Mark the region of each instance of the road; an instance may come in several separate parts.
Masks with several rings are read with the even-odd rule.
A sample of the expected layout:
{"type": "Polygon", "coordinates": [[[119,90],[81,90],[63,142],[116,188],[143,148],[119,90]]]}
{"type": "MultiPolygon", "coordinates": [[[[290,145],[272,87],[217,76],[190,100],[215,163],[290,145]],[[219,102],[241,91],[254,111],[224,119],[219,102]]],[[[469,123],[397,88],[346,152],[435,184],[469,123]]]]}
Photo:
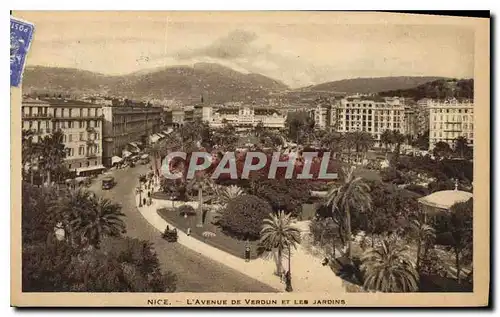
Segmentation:
{"type": "Polygon", "coordinates": [[[117,184],[113,189],[106,191],[100,189],[100,178],[91,185],[90,189],[98,195],[108,198],[122,205],[122,211],[126,216],[124,220],[127,228],[127,236],[152,242],[164,271],[169,270],[177,275],[177,292],[276,292],[276,290],[233,269],[224,266],[193,251],[177,243],[169,243],[161,238],[161,234],[143,218],[135,206],[134,191],[138,183],[138,175],[147,173],[147,166],[140,165],[135,167],[112,172],[117,184]]]}

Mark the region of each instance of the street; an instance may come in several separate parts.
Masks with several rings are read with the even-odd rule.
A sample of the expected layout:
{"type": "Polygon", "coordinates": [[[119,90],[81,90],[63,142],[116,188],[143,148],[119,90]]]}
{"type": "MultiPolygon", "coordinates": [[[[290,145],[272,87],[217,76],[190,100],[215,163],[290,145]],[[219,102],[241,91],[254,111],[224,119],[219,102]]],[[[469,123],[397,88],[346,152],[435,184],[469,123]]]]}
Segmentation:
{"type": "Polygon", "coordinates": [[[177,243],[170,243],[161,238],[161,234],[143,218],[136,208],[134,198],[134,192],[138,182],[138,176],[147,172],[149,165],[139,165],[135,167],[111,172],[117,183],[115,187],[110,190],[101,190],[101,177],[94,181],[89,189],[97,194],[110,199],[122,205],[122,211],[126,216],[124,220],[127,230],[127,236],[152,242],[164,271],[169,270],[177,275],[177,292],[277,292],[274,289],[256,280],[250,278],[228,267],[223,266],[177,243]]]}

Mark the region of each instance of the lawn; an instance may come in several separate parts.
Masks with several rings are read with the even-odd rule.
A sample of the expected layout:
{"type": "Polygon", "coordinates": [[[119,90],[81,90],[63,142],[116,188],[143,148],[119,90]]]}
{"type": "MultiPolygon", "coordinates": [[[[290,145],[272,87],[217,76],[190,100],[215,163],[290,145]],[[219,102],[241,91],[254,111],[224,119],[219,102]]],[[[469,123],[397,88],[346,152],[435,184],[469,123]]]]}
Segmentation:
{"type": "MultiPolygon", "coordinates": [[[[191,237],[192,237],[228,253],[243,259],[245,258],[245,251],[246,241],[235,239],[223,233],[219,227],[213,224],[207,223],[202,227],[196,227],[196,216],[189,216],[185,218],[179,214],[176,210],[172,209],[163,208],[157,210],[157,213],[165,220],[185,233],[187,228],[191,228],[191,237]],[[208,231],[215,233],[215,236],[208,237],[204,237],[203,233],[208,231]]],[[[257,251],[258,245],[258,241],[249,241],[250,247],[250,258],[254,259],[258,257],[257,251]]]]}

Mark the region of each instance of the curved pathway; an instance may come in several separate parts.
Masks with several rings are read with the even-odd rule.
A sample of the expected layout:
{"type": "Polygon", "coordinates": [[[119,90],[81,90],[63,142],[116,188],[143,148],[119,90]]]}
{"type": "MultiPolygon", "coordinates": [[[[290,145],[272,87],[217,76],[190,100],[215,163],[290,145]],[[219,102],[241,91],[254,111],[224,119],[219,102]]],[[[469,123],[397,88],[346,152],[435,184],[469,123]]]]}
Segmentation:
{"type": "Polygon", "coordinates": [[[184,292],[277,292],[277,290],[269,286],[197,253],[177,243],[169,243],[162,238],[160,232],[147,222],[136,208],[135,197],[135,188],[138,183],[138,175],[146,173],[148,166],[140,166],[111,172],[118,183],[114,188],[108,191],[102,191],[100,187],[101,176],[93,184],[90,189],[100,195],[122,204],[122,212],[127,216],[124,220],[127,228],[127,236],[149,241],[153,243],[163,270],[169,270],[177,275],[177,291],[184,292]]]}

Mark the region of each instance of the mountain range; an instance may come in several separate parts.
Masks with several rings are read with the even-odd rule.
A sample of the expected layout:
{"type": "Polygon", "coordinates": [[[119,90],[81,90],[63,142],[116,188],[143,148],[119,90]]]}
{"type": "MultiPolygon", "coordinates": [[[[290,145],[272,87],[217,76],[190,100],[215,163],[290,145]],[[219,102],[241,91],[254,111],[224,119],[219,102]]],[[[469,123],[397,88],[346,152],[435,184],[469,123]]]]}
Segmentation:
{"type": "Polygon", "coordinates": [[[124,75],[109,75],[71,68],[32,66],[26,68],[23,78],[23,92],[28,94],[33,93],[58,93],[76,95],[97,93],[134,99],[173,99],[185,102],[194,101],[199,101],[202,96],[208,102],[222,102],[266,99],[270,96],[291,94],[319,94],[324,92],[351,93],[376,93],[390,90],[409,89],[440,78],[441,77],[390,77],[349,79],[329,82],[297,89],[291,89],[282,82],[260,74],[252,73],[246,74],[215,63],[198,63],[191,66],[173,66],[141,71],[124,75]]]}

